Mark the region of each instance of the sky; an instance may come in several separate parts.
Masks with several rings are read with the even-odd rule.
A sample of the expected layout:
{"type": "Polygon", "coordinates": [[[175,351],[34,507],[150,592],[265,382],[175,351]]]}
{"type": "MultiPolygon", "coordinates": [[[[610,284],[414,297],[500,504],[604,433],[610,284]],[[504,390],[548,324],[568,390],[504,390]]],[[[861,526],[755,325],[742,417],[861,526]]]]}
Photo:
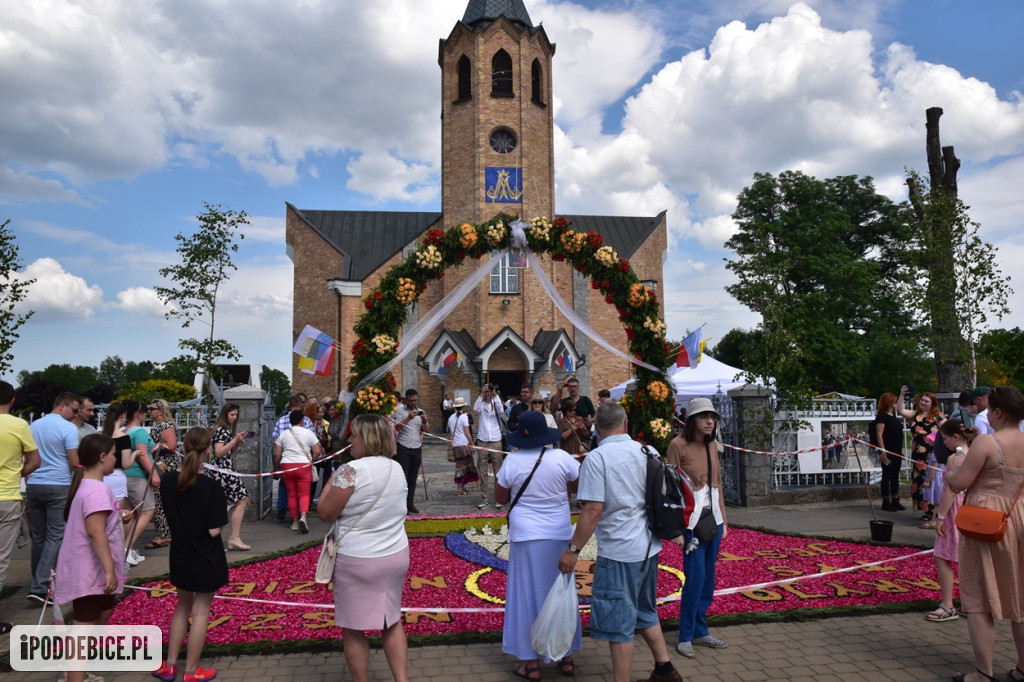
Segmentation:
{"type": "MultiPolygon", "coordinates": [[[[192,0],[36,0],[0,4],[0,222],[10,218],[26,276],[36,280],[23,307],[37,311],[21,330],[9,379],[54,363],[97,366],[106,356],[161,362],[178,354],[177,341],[193,333],[166,319],[153,287],[165,284],[157,270],[175,261],[175,234],[192,232],[205,202],[248,212],[251,220],[219,304],[216,334],[235,343],[246,361],[289,371],[293,266],[284,249],[285,201],[305,209],[440,211],[440,75],[436,48],[463,15],[468,0],[220,0],[215,3],[192,0]]],[[[702,323],[712,344],[732,327],[754,327],[759,319],[725,293],[732,277],[723,266],[737,196],[757,172],[800,170],[817,177],[871,175],[882,194],[905,200],[904,168],[925,171],[925,108],[941,106],[941,138],[960,157],[959,191],[986,240],[998,246],[1001,270],[1013,276],[1024,257],[1024,40],[1024,4],[1016,0],[803,0],[691,0],[667,3],[644,0],[524,1],[532,19],[558,47],[553,62],[557,213],[652,215],[668,209],[669,247],[665,270],[668,337],[679,338],[702,323]]],[[[1009,316],[995,326],[1024,325],[1024,282],[1017,282],[1009,316]]]]}

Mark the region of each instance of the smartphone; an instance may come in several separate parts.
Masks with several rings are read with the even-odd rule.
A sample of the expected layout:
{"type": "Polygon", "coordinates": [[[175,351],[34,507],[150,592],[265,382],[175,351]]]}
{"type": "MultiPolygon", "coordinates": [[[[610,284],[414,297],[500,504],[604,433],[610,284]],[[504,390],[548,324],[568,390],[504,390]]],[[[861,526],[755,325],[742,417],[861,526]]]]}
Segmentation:
{"type": "Polygon", "coordinates": [[[243,434],[245,438],[251,438],[255,436],[257,434],[253,431],[248,431],[243,434]]]}

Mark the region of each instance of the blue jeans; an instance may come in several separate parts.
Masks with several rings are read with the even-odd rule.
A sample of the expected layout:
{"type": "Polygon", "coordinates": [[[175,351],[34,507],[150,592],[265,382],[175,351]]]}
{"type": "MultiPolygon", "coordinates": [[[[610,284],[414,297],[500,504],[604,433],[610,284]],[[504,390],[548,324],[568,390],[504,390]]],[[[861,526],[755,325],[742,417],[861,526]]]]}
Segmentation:
{"type": "MultiPolygon", "coordinates": [[[[717,536],[707,543],[700,542],[694,551],[684,556],[684,570],[685,580],[680,603],[679,634],[679,642],[689,642],[696,638],[707,636],[709,632],[706,620],[706,613],[712,601],[716,583],[715,570],[724,525],[719,524],[717,536]]],[[[684,534],[687,544],[692,538],[692,532],[688,530],[684,534]]]]}
{"type": "Polygon", "coordinates": [[[54,569],[64,534],[65,524],[63,513],[66,504],[70,486],[55,485],[26,484],[27,504],[31,529],[31,567],[33,575],[30,592],[36,594],[46,594],[49,588],[50,573],[54,569]]]}
{"type": "Polygon", "coordinates": [[[288,501],[287,491],[285,487],[283,476],[279,480],[277,507],[277,511],[288,510],[288,501]]]}

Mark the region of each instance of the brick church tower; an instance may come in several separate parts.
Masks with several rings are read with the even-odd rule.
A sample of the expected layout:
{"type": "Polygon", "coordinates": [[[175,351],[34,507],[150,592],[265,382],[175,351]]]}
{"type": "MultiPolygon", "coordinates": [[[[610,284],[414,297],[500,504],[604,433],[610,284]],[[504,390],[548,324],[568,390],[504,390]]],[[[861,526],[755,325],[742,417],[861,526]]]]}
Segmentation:
{"type": "Polygon", "coordinates": [[[553,117],[551,103],[551,60],[555,50],[542,27],[534,28],[521,0],[471,0],[462,21],[456,24],[449,37],[440,41],[439,57],[442,79],[442,214],[477,224],[493,217],[501,209],[527,217],[554,215],[553,117]]]}
{"type": "MultiPolygon", "coordinates": [[[[429,229],[447,229],[465,222],[481,223],[501,213],[522,218],[555,217],[552,91],[552,59],[556,51],[542,26],[534,26],[522,0],[469,0],[464,16],[439,44],[438,61],[441,73],[442,137],[441,212],[360,211],[303,209],[287,204],[286,243],[294,265],[293,339],[309,324],[337,339],[341,348],[332,377],[301,374],[293,360],[293,388],[321,395],[337,395],[347,383],[355,323],[364,309],[361,298],[370,292],[390,266],[406,259],[429,229]]],[[[582,392],[592,395],[630,378],[630,365],[584,336],[559,312],[532,273],[505,259],[491,260],[492,271],[394,372],[400,388],[416,388],[433,424],[440,424],[436,407],[446,391],[473,401],[482,382],[498,383],[504,396],[516,394],[523,383],[532,383],[543,394],[553,393],[570,372],[579,377],[582,392]]],[[[660,289],[667,234],[664,212],[652,217],[566,215],[578,231],[599,233],[650,287],[660,289]]],[[[564,300],[609,342],[625,352],[628,346],[615,310],[590,285],[589,280],[564,264],[541,256],[541,268],[564,300]]],[[[486,259],[450,269],[442,280],[432,283],[409,312],[403,335],[486,259]]]]}

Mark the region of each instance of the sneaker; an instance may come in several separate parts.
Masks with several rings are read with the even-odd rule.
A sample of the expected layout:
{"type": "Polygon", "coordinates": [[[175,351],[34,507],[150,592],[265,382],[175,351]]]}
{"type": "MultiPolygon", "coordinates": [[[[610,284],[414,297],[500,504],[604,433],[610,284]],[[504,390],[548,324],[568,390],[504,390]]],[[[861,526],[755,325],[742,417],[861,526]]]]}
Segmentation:
{"type": "Polygon", "coordinates": [[[503,509],[503,505],[499,504],[497,504],[496,503],[495,508],[498,511],[502,511],[503,509]]]}
{"type": "Polygon", "coordinates": [[[27,599],[39,602],[40,603],[45,603],[47,596],[45,593],[35,593],[31,592],[27,594],[27,599]]]}
{"type": "Polygon", "coordinates": [[[282,521],[285,519],[285,515],[286,511],[283,509],[278,509],[277,512],[276,518],[278,521],[282,521]]]}
{"type": "Polygon", "coordinates": [[[185,672],[183,678],[183,682],[201,682],[214,679],[217,675],[217,670],[214,668],[203,668],[197,666],[194,673],[185,672]]]}
{"type": "Polygon", "coordinates": [[[488,502],[485,501],[478,505],[478,509],[484,509],[488,506],[488,502]]]}
{"type": "Polygon", "coordinates": [[[685,657],[690,658],[695,658],[695,653],[691,642],[678,642],[676,649],[677,653],[685,657]]]}
{"type": "MultiPolygon", "coordinates": [[[[100,676],[87,672],[86,671],[85,682],[104,682],[104,678],[100,676]]],[[[65,672],[58,678],[58,682],[67,682],[69,673],[65,672]]]]}
{"type": "Polygon", "coordinates": [[[145,557],[141,555],[135,550],[131,549],[128,553],[126,559],[126,563],[132,566],[135,566],[144,561],[145,561],[145,557]]]}
{"type": "Polygon", "coordinates": [[[298,528],[302,534],[308,534],[309,530],[307,522],[305,518],[300,518],[298,522],[298,528]]]}
{"type": "Polygon", "coordinates": [[[293,521],[290,527],[290,530],[294,531],[298,531],[299,530],[299,526],[297,521],[293,521]]]}
{"type": "Polygon", "coordinates": [[[168,663],[168,661],[164,660],[161,665],[161,667],[152,673],[153,676],[165,681],[166,682],[175,682],[177,675],[177,665],[168,663]]]}
{"type": "Polygon", "coordinates": [[[696,638],[692,641],[692,644],[702,646],[718,649],[726,648],[728,646],[726,642],[709,635],[696,638]]]}

